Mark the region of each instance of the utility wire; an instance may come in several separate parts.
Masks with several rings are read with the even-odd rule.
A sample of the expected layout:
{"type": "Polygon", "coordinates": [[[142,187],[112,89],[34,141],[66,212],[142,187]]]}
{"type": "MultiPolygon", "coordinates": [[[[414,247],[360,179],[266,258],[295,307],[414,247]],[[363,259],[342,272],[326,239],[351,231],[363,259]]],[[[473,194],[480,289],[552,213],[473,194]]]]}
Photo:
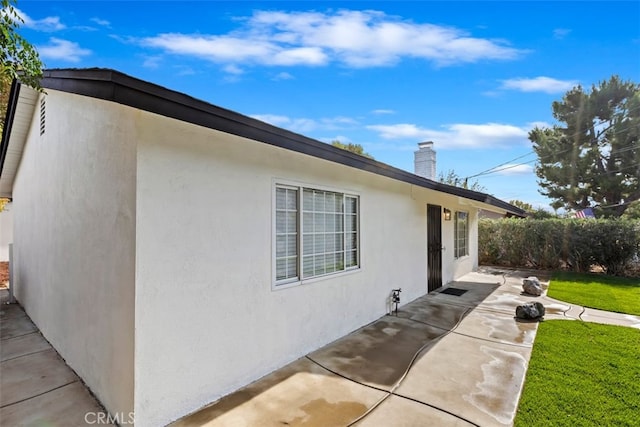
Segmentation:
{"type": "MultiPolygon", "coordinates": [[[[528,156],[536,152],[532,150],[532,151],[500,164],[479,173],[465,177],[464,180],[492,173],[503,170],[504,169],[495,170],[500,167],[508,165],[512,162],[528,156]]],[[[565,153],[573,149],[573,147],[569,147],[568,149],[564,150],[544,156],[542,158],[554,157],[557,155],[565,153]]],[[[635,126],[633,124],[622,129],[618,129],[618,130],[612,134],[616,135],[625,131],[635,126]]],[[[634,147],[628,147],[614,152],[616,153],[628,151],[634,149],[634,147]]],[[[612,121],[610,120],[603,120],[593,126],[596,127],[600,125],[612,121]]],[[[571,137],[569,138],[577,136],[584,135],[584,132],[576,132],[568,137],[571,137]]],[[[628,112],[633,111],[640,108],[640,106],[638,106],[628,110],[628,112]]],[[[513,165],[513,168],[523,164],[527,164],[532,162],[526,162],[518,165],[513,165]]],[[[614,154],[613,150],[610,154],[614,154]]],[[[508,169],[512,167],[506,168],[508,169]]]]}

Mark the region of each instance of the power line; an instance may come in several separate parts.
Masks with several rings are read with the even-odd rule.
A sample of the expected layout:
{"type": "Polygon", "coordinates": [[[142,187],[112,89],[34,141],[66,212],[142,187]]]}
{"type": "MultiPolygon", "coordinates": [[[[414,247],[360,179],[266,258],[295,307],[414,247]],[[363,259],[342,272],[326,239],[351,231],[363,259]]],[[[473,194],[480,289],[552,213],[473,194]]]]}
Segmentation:
{"type": "MultiPolygon", "coordinates": [[[[509,165],[509,167],[507,169],[530,163],[532,162],[527,162],[515,165],[510,165],[509,164],[512,162],[536,153],[533,150],[532,151],[500,164],[476,174],[468,176],[464,178],[466,180],[477,177],[498,172],[505,169],[497,169],[499,167],[509,165]]],[[[538,158],[546,158],[553,157],[557,155],[565,153],[573,149],[575,147],[570,147],[567,149],[538,158]]],[[[612,135],[616,135],[636,126],[634,124],[621,129],[616,130],[612,135]]],[[[625,148],[615,152],[616,154],[634,149],[634,147],[625,147],[625,148]]],[[[567,137],[572,137],[584,135],[584,132],[576,132],[567,137]]],[[[612,120],[603,120],[593,125],[595,127],[608,122],[612,120]]],[[[640,108],[640,106],[628,109],[627,113],[640,108]]],[[[614,154],[613,150],[610,154],[614,154]]]]}
{"type": "MultiPolygon", "coordinates": [[[[553,153],[549,154],[545,156],[539,156],[538,159],[533,160],[512,165],[510,164],[511,162],[528,156],[534,153],[534,151],[528,153],[511,160],[498,165],[492,168],[486,170],[477,174],[466,177],[465,180],[476,177],[481,176],[489,175],[520,166],[532,163],[542,159],[552,158],[560,154],[563,154],[574,149],[574,147],[568,147],[570,148],[553,153]],[[504,168],[499,168],[502,166],[508,166],[504,168]]],[[[632,146],[622,148],[618,150],[613,150],[608,154],[617,154],[633,150],[640,148],[640,143],[636,143],[631,145],[632,146]]]]}

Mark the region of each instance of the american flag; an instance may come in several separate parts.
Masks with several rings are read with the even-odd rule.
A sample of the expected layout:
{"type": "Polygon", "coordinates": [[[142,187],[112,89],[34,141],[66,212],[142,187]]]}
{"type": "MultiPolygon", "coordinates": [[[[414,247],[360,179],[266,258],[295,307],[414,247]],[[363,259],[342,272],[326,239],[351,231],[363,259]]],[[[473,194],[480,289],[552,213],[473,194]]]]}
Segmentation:
{"type": "Polygon", "coordinates": [[[592,209],[590,208],[586,208],[575,213],[574,216],[576,218],[595,218],[595,216],[592,209]]]}

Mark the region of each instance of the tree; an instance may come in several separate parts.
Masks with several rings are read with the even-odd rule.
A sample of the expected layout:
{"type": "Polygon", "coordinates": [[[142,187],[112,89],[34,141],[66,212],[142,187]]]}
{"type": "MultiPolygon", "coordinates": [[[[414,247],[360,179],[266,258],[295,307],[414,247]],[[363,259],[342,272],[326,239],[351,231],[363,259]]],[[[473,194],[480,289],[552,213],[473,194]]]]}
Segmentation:
{"type": "Polygon", "coordinates": [[[553,199],[552,206],[556,209],[563,207],[569,211],[599,206],[604,216],[620,216],[632,201],[640,199],[640,85],[613,76],[607,81],[600,82],[598,86],[593,85],[590,92],[585,92],[581,86],[575,87],[564,95],[563,100],[552,103],[553,117],[562,124],[547,128],[535,128],[528,134],[538,158],[537,174],[541,188],[540,193],[553,199]]]}
{"type": "Polygon", "coordinates": [[[23,83],[33,88],[40,89],[40,80],[42,76],[43,65],[35,48],[21,36],[17,32],[20,25],[25,22],[19,15],[14,7],[16,0],[0,0],[1,7],[0,14],[0,43],[1,47],[0,56],[0,79],[11,82],[14,79],[18,79],[23,83]]]}
{"type": "Polygon", "coordinates": [[[0,68],[0,135],[3,128],[10,89],[13,79],[18,78],[22,83],[41,91],[40,82],[42,75],[43,65],[35,48],[17,33],[19,25],[25,23],[14,8],[15,0],[0,0],[0,68]]]}
{"type": "Polygon", "coordinates": [[[629,204],[628,208],[626,209],[622,215],[622,219],[623,218],[627,219],[640,220],[640,199],[629,204]]]}
{"type": "Polygon", "coordinates": [[[471,190],[479,192],[486,192],[486,188],[484,186],[480,185],[478,181],[474,180],[469,184],[468,179],[464,179],[459,176],[455,171],[451,169],[446,172],[447,173],[441,172],[438,176],[438,181],[446,184],[471,190]]]}
{"type": "Polygon", "coordinates": [[[347,143],[346,145],[338,140],[331,141],[332,146],[366,157],[374,160],[374,157],[368,153],[365,152],[363,146],[359,144],[347,143]]]}
{"type": "Polygon", "coordinates": [[[528,213],[528,218],[535,219],[539,219],[556,218],[557,215],[542,208],[534,208],[530,203],[524,202],[520,200],[510,200],[509,203],[510,204],[520,208],[528,213]]]}
{"type": "Polygon", "coordinates": [[[524,202],[520,200],[511,200],[510,199],[509,204],[513,205],[525,211],[530,212],[534,210],[533,206],[530,203],[524,202]]]}

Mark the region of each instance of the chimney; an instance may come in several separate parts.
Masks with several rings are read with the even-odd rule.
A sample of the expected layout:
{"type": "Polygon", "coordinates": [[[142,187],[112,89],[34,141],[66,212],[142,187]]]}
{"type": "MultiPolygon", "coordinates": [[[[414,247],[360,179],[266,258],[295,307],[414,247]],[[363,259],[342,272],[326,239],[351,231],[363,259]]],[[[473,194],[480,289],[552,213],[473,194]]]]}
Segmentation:
{"type": "Polygon", "coordinates": [[[433,141],[429,141],[425,142],[418,143],[419,150],[414,152],[414,173],[419,176],[433,180],[436,180],[436,153],[433,149],[433,141]]]}

